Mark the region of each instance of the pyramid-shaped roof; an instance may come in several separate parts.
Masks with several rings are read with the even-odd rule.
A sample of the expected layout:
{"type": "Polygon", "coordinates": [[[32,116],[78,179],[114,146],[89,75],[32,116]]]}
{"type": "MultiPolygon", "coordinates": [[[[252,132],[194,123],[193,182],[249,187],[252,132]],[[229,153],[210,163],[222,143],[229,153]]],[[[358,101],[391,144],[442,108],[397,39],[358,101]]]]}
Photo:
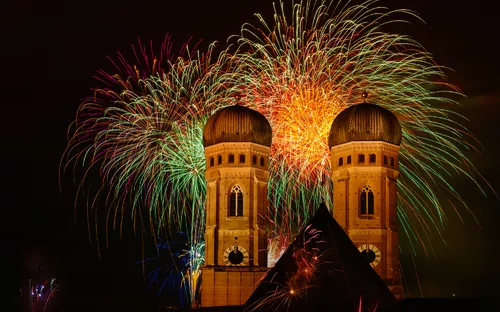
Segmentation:
{"type": "Polygon", "coordinates": [[[375,311],[379,312],[392,311],[398,311],[398,302],[382,280],[360,253],[348,236],[332,216],[325,205],[322,204],[310,222],[299,234],[272,269],[267,272],[254,292],[247,301],[244,307],[244,311],[320,311],[324,310],[352,312],[357,311],[375,311]]]}

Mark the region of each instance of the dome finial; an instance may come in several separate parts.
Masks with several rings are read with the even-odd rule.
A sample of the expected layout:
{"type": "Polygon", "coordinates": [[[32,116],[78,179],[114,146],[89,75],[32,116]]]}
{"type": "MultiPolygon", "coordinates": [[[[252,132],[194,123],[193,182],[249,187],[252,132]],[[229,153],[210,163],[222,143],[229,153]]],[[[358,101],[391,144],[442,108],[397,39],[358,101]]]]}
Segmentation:
{"type": "Polygon", "coordinates": [[[362,95],[363,99],[363,103],[367,103],[366,102],[368,96],[368,93],[365,91],[363,91],[362,95]]]}
{"type": "Polygon", "coordinates": [[[239,93],[234,96],[236,104],[235,102],[235,105],[240,105],[244,104],[242,102],[242,97],[239,93]]]}

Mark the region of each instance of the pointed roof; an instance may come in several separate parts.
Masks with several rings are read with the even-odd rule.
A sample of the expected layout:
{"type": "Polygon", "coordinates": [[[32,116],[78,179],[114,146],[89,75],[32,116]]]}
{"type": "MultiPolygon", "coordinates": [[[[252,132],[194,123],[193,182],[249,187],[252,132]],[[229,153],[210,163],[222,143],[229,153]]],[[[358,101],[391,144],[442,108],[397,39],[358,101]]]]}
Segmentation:
{"type": "Polygon", "coordinates": [[[398,311],[398,302],[380,277],[366,261],[344,231],[332,216],[325,205],[321,204],[318,210],[307,226],[302,230],[274,267],[267,272],[254,292],[247,301],[244,307],[244,311],[320,311],[326,308],[333,311],[375,311],[375,306],[377,312],[390,311],[398,311]]]}

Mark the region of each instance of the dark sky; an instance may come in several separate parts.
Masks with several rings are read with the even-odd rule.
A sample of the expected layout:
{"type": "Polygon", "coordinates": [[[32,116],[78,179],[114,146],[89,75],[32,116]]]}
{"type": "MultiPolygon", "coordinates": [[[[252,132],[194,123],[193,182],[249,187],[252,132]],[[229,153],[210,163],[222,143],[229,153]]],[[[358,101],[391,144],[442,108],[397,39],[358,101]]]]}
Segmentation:
{"type": "MultiPolygon", "coordinates": [[[[141,246],[140,239],[127,234],[122,242],[114,241],[98,260],[95,245],[88,243],[85,222],[79,218],[75,227],[73,202],[76,186],[66,182],[61,195],[58,185],[58,165],[66,143],[67,127],[73,119],[82,98],[90,95],[90,89],[97,83],[92,77],[98,69],[112,69],[105,56],[115,57],[118,50],[127,53],[139,37],[144,42],[151,40],[159,45],[167,32],[178,45],[193,36],[207,43],[216,40],[224,43],[229,35],[237,33],[243,22],[257,23],[253,12],[270,13],[271,1],[169,1],[40,1],[36,3],[23,0],[7,6],[0,19],[2,35],[2,92],[4,119],[2,126],[2,198],[0,222],[3,270],[14,275],[6,290],[15,298],[15,292],[25,280],[27,267],[37,259],[58,277],[63,288],[61,299],[67,307],[75,302],[82,302],[82,311],[96,303],[109,302],[133,309],[133,303],[148,301],[141,291],[140,271],[135,263],[141,246]]],[[[468,97],[458,111],[471,120],[467,125],[483,145],[479,153],[468,153],[484,176],[496,189],[500,190],[498,159],[499,116],[500,76],[497,8],[488,1],[381,1],[392,8],[417,9],[427,24],[415,22],[407,30],[434,55],[438,63],[455,69],[449,72],[450,80],[464,90],[468,97]]],[[[451,178],[479,220],[480,227],[469,214],[463,212],[464,224],[451,211],[445,237],[448,245],[436,241],[435,255],[427,258],[420,252],[417,257],[417,269],[424,296],[496,296],[500,290],[498,261],[500,257],[499,202],[491,191],[484,198],[467,179],[459,176],[451,178]]]]}

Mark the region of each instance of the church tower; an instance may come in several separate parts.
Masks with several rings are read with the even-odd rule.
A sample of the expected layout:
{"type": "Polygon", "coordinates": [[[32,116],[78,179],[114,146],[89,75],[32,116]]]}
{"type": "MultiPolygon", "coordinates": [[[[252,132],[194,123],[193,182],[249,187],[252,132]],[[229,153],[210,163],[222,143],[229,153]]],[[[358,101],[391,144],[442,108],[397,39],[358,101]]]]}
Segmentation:
{"type": "Polygon", "coordinates": [[[388,110],[373,104],[363,103],[351,106],[340,113],[335,119],[331,127],[329,138],[329,146],[331,150],[331,156],[332,178],[334,186],[334,217],[389,288],[398,299],[403,299],[403,293],[399,262],[397,206],[397,180],[399,173],[398,158],[402,134],[400,125],[396,116],[388,110]]]}
{"type": "Polygon", "coordinates": [[[224,306],[235,306],[244,304],[255,288],[258,282],[267,270],[267,237],[266,226],[268,211],[267,195],[268,191],[267,184],[269,176],[269,156],[272,137],[272,130],[266,118],[258,112],[239,105],[235,105],[220,110],[210,117],[204,128],[203,135],[207,168],[205,176],[207,187],[205,245],[205,265],[202,269],[202,290],[201,307],[224,306]]]}

